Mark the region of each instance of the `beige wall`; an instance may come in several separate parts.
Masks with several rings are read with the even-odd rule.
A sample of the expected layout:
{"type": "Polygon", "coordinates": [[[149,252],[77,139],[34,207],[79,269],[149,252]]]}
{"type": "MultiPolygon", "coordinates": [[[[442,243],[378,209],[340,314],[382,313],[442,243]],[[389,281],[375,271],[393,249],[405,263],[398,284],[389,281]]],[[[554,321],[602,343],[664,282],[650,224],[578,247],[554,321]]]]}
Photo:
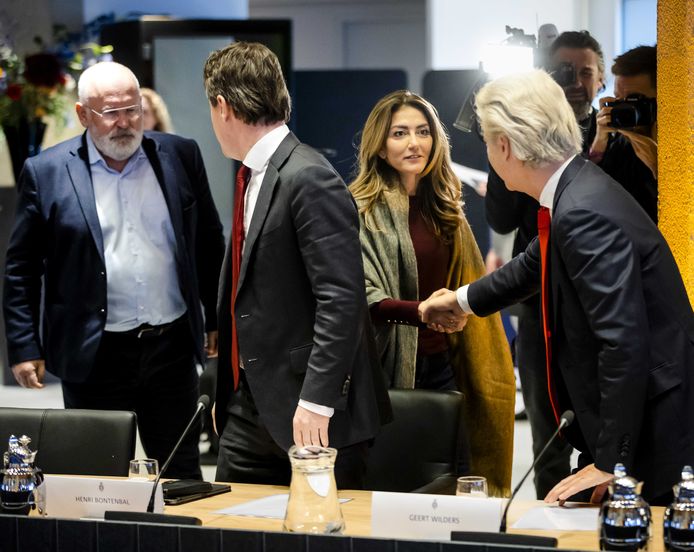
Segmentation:
{"type": "Polygon", "coordinates": [[[658,5],[658,146],[659,200],[659,225],[669,244],[677,261],[690,297],[690,302],[694,302],[694,3],[690,0],[659,0],[658,5]]]}

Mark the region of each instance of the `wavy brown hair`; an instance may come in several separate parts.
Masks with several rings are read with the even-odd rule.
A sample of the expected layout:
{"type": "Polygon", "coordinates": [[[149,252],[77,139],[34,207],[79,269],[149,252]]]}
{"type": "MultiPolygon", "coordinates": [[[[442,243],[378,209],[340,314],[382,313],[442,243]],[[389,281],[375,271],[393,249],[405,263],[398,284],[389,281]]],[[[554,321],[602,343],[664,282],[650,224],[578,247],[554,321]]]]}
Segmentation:
{"type": "Polygon", "coordinates": [[[366,225],[369,229],[376,230],[369,214],[376,203],[382,200],[384,192],[401,186],[399,173],[378,155],[384,150],[394,113],[406,105],[421,111],[428,122],[432,137],[432,147],[429,159],[421,175],[417,193],[420,197],[423,217],[437,237],[447,243],[451,241],[463,221],[461,186],[460,180],[454,174],[451,165],[449,139],[435,108],[425,99],[407,90],[400,90],[387,95],[378,102],[369,115],[362,131],[358,157],[358,175],[349,188],[359,206],[359,212],[364,214],[366,225]]]}

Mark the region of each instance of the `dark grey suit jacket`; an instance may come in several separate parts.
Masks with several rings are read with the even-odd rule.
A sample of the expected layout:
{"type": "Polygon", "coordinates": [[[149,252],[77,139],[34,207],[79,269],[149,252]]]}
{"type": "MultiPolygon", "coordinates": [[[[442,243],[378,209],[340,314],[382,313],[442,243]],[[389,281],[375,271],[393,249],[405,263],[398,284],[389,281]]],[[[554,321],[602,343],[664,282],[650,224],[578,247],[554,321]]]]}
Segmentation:
{"type": "MultiPolygon", "coordinates": [[[[240,356],[260,416],[275,441],[286,450],[293,444],[292,421],[299,399],[335,408],[329,427],[330,446],[342,447],[372,438],[390,413],[386,389],[374,345],[363,284],[363,272],[356,206],[341,178],[324,158],[289,133],[271,158],[259,194],[245,243],[235,308],[240,356]]],[[[230,329],[231,252],[229,247],[223,266],[218,314],[220,333],[216,415],[217,427],[223,430],[226,420],[226,408],[232,389],[230,329]]]]}
{"type": "MultiPolygon", "coordinates": [[[[680,273],[666,241],[640,206],[620,185],[592,163],[578,157],[570,163],[561,178],[555,195],[550,240],[550,274],[552,306],[553,377],[558,386],[560,407],[575,409],[577,423],[565,433],[575,447],[588,455],[600,470],[611,472],[618,461],[624,463],[632,475],[645,482],[645,497],[663,496],[679,479],[681,468],[694,458],[694,371],[694,316],[680,273]]],[[[498,271],[470,285],[467,296],[473,312],[485,316],[539,291],[540,267],[539,243],[536,238],[527,249],[498,271]]]]}
{"type": "MultiPolygon", "coordinates": [[[[59,144],[26,161],[20,180],[20,193],[14,226],[7,254],[4,294],[4,310],[10,364],[44,357],[47,369],[64,381],[83,382],[92,369],[106,320],[106,270],[101,229],[96,209],[85,135],[59,144]],[[42,278],[45,298],[41,304],[42,278]],[[43,329],[39,330],[43,310],[43,329]]],[[[224,250],[222,227],[211,196],[200,150],[194,141],[172,135],[154,132],[145,134],[142,145],[162,189],[176,239],[176,263],[181,291],[187,306],[192,346],[200,363],[204,363],[204,332],[216,329],[216,295],[219,272],[224,250]]]]}

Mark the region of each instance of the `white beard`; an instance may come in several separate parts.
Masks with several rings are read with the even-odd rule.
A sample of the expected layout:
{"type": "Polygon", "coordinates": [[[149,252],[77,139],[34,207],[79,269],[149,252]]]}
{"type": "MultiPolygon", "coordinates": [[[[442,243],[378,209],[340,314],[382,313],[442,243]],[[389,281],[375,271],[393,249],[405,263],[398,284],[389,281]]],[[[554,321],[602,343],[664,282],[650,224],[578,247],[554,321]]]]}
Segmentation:
{"type": "Polygon", "coordinates": [[[105,156],[117,161],[123,161],[129,159],[137,150],[142,142],[143,130],[134,130],[129,128],[124,131],[120,129],[115,129],[107,135],[98,137],[91,136],[98,150],[105,156]]]}

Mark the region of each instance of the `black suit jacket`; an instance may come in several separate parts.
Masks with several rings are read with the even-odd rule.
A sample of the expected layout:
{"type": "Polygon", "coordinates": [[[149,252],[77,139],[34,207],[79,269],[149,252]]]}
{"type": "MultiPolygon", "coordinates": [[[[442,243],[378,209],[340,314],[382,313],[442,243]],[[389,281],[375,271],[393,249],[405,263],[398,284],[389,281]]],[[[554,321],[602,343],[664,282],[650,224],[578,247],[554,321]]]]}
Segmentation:
{"type": "Polygon", "coordinates": [[[658,220],[658,186],[657,181],[652,172],[637,155],[630,141],[623,135],[616,133],[610,136],[608,147],[599,165],[604,171],[622,185],[636,200],[656,224],[658,220]]]}
{"type": "MultiPolygon", "coordinates": [[[[689,421],[694,419],[694,315],[676,263],[664,238],[633,197],[595,165],[581,158],[575,158],[563,173],[555,195],[550,240],[550,273],[552,308],[553,377],[558,386],[560,407],[574,409],[577,423],[565,433],[575,447],[589,455],[599,469],[610,472],[621,461],[634,476],[645,481],[645,497],[663,496],[679,478],[682,467],[694,458],[694,427],[689,421]]],[[[539,290],[540,274],[539,242],[535,238],[524,252],[494,273],[470,285],[467,296],[474,313],[485,315],[524,299],[539,290]]]]}
{"type": "MultiPolygon", "coordinates": [[[[20,180],[20,194],[14,226],[7,254],[4,290],[4,308],[9,358],[11,364],[44,357],[48,370],[64,381],[83,382],[90,373],[105,325],[107,304],[106,273],[101,229],[97,214],[87,152],[86,134],[59,144],[26,161],[20,180]],[[42,276],[45,298],[41,303],[42,276]],[[43,307],[42,333],[39,315],[43,307]]],[[[142,145],[163,191],[176,239],[176,261],[180,286],[187,308],[193,346],[198,360],[204,363],[204,332],[216,329],[216,294],[218,277],[224,250],[222,227],[210,193],[200,150],[194,141],[162,133],[146,133],[142,145]],[[204,306],[204,323],[201,302],[204,306]]]]}
{"type": "MultiPolygon", "coordinates": [[[[372,438],[389,412],[387,394],[374,345],[363,284],[363,271],[356,207],[343,181],[324,158],[289,133],[271,158],[259,194],[245,243],[237,291],[235,312],[240,355],[249,385],[261,418],[275,441],[286,450],[293,444],[292,420],[300,398],[313,403],[336,408],[329,426],[330,446],[341,447],[372,438]]],[[[216,415],[218,428],[223,428],[226,421],[226,408],[232,389],[230,331],[231,252],[229,247],[224,263],[220,285],[219,321],[220,336],[216,415]]]]}

